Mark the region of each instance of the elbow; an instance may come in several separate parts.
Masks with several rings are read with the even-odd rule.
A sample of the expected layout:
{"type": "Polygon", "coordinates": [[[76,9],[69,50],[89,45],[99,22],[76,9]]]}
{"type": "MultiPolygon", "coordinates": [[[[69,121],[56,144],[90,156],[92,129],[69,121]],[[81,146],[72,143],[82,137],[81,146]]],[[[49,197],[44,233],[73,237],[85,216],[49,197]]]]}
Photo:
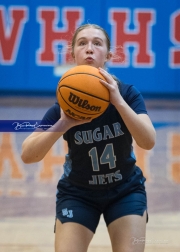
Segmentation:
{"type": "Polygon", "coordinates": [[[23,153],[21,155],[21,160],[26,164],[28,164],[33,163],[29,157],[23,153]]]}
{"type": "Polygon", "coordinates": [[[137,145],[141,148],[145,150],[150,150],[154,147],[155,143],[156,142],[150,141],[152,142],[149,141],[147,142],[142,144],[138,144],[137,142],[137,145]]]}
{"type": "Polygon", "coordinates": [[[31,159],[29,153],[30,155],[30,151],[26,148],[24,141],[22,145],[21,159],[25,164],[29,164],[32,163],[31,159]]]}
{"type": "Polygon", "coordinates": [[[30,149],[32,148],[27,148],[23,142],[21,156],[21,159],[25,164],[29,164],[41,161],[42,159],[37,153],[33,153],[35,152],[30,149]]]}
{"type": "Polygon", "coordinates": [[[154,129],[151,139],[150,143],[150,147],[149,150],[153,148],[155,146],[156,140],[156,133],[155,129],[154,129]]]}
{"type": "Polygon", "coordinates": [[[146,150],[150,150],[155,146],[156,140],[156,132],[154,131],[152,135],[150,136],[152,137],[150,137],[144,141],[140,143],[137,143],[140,148],[141,146],[141,148],[146,150]]]}
{"type": "Polygon", "coordinates": [[[150,136],[150,140],[149,138],[144,145],[144,147],[143,148],[147,150],[151,150],[155,145],[156,141],[156,132],[154,131],[151,137],[150,136]]]}
{"type": "Polygon", "coordinates": [[[155,145],[155,141],[150,141],[152,142],[148,142],[145,146],[144,149],[149,150],[151,150],[155,145]]]}
{"type": "Polygon", "coordinates": [[[26,164],[27,164],[35,163],[41,161],[42,159],[38,157],[38,156],[34,158],[29,155],[26,154],[22,152],[21,157],[22,161],[26,164]]]}

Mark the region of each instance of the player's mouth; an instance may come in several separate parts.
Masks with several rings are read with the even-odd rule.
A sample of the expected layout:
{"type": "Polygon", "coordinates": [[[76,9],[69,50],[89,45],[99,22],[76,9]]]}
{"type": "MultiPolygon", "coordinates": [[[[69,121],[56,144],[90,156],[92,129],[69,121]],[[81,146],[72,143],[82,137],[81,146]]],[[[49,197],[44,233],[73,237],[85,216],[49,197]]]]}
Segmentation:
{"type": "Polygon", "coordinates": [[[84,60],[86,60],[86,62],[90,63],[94,61],[95,60],[91,57],[88,57],[84,60]]]}

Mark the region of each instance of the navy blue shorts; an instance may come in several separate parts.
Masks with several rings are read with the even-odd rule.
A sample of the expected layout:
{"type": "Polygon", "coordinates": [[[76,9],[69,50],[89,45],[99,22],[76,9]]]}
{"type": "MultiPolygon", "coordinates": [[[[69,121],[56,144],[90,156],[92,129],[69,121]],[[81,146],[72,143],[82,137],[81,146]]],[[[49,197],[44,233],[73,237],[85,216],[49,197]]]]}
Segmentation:
{"type": "Polygon", "coordinates": [[[102,213],[107,226],[112,222],[117,219],[124,216],[129,215],[138,215],[142,216],[147,208],[147,201],[145,187],[145,179],[140,168],[136,167],[135,171],[133,173],[125,182],[110,189],[100,190],[93,190],[85,188],[75,186],[71,184],[65,180],[60,180],[58,184],[57,198],[56,205],[56,218],[62,222],[60,223],[73,222],[78,223],[86,227],[95,233],[98,224],[102,213]]]}

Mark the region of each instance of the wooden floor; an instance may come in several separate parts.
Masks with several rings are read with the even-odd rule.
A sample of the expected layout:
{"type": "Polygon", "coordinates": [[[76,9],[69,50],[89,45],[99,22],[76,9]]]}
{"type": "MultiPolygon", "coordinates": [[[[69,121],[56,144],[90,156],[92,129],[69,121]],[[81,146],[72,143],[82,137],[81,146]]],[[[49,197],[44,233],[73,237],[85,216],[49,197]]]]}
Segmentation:
{"type": "MultiPolygon", "coordinates": [[[[54,236],[53,229],[54,217],[42,218],[25,218],[7,218],[0,221],[0,251],[3,252],[53,252],[54,236]]],[[[155,214],[151,216],[148,224],[147,225],[147,233],[145,241],[146,247],[145,252],[176,252],[180,251],[180,213],[176,214],[168,213],[170,214],[155,214]]],[[[112,251],[111,249],[110,242],[105,225],[103,219],[101,219],[99,226],[95,235],[90,245],[88,252],[108,252],[112,251]]]]}

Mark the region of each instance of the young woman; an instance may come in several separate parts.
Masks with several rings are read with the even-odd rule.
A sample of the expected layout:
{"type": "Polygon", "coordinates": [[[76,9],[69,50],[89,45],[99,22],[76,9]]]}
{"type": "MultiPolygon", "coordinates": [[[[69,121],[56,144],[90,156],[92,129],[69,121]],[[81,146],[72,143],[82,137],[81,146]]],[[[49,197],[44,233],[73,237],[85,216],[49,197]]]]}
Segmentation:
{"type": "Polygon", "coordinates": [[[145,236],[147,217],[147,204],[145,187],[144,185],[145,179],[140,168],[136,166],[136,161],[132,147],[132,138],[142,148],[148,150],[154,147],[155,141],[155,131],[146,110],[142,96],[133,85],[127,85],[122,83],[105,70],[105,63],[111,59],[112,55],[110,51],[110,40],[105,30],[97,25],[89,24],[79,27],[75,32],[72,41],[72,56],[76,65],[89,65],[98,68],[100,73],[105,77],[106,81],[99,81],[110,91],[110,104],[105,112],[99,117],[91,121],[83,120],[79,121],[68,117],[60,108],[57,102],[48,110],[42,119],[48,124],[55,120],[55,124],[52,127],[45,131],[34,132],[24,140],[22,148],[22,160],[26,163],[30,163],[37,162],[43,159],[46,154],[56,141],[62,136],[67,141],[69,149],[64,166],[64,174],[60,179],[57,188],[55,239],[55,252],[83,252],[87,251],[89,244],[92,239],[98,224],[101,214],[103,214],[111,240],[113,252],[139,252],[144,251],[144,243],[141,238],[145,236]]]}

